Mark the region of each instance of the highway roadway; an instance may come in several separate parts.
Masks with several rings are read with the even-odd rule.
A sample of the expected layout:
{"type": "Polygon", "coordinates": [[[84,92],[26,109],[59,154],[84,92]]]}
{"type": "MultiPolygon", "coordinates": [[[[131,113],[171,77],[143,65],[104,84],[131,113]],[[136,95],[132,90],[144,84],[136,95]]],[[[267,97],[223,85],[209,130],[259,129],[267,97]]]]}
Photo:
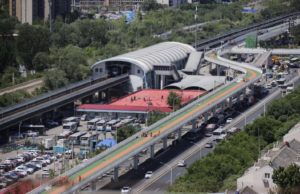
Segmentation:
{"type": "MultiPolygon", "coordinates": [[[[171,183],[175,183],[176,179],[186,173],[186,168],[181,167],[177,167],[177,164],[180,159],[185,159],[187,166],[188,167],[196,161],[210,153],[214,149],[208,148],[204,148],[204,144],[208,142],[212,142],[212,139],[206,137],[192,144],[194,145],[188,149],[184,152],[165,164],[162,164],[160,168],[155,171],[153,177],[148,180],[143,179],[141,180],[133,186],[133,193],[140,193],[147,194],[158,193],[163,193],[167,190],[171,183]],[[171,177],[171,172],[170,168],[172,168],[172,180],[171,177]]],[[[237,118],[235,118],[231,124],[226,126],[227,129],[231,127],[235,127],[242,128],[247,124],[251,123],[254,120],[264,114],[266,108],[273,100],[278,99],[282,96],[281,90],[277,87],[273,87],[270,91],[269,95],[247,110],[239,115],[237,118]]],[[[286,76],[286,79],[289,80],[289,83],[294,83],[296,87],[300,85],[300,81],[298,72],[286,76]]]]}

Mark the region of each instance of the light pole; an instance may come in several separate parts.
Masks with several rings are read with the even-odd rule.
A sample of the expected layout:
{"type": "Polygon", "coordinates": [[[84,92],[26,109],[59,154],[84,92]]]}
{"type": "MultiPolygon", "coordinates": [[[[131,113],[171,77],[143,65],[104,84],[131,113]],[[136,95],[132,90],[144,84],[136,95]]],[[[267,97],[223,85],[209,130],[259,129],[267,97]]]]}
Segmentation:
{"type": "Polygon", "coordinates": [[[201,152],[202,148],[198,143],[196,143],[191,141],[189,142],[195,145],[199,148],[200,152],[199,153],[199,159],[201,159],[202,155],[202,150],[201,152]]]}
{"type": "Polygon", "coordinates": [[[169,168],[170,168],[170,185],[172,185],[173,174],[172,173],[172,166],[171,166],[165,163],[161,162],[159,163],[166,166],[169,168]]]}

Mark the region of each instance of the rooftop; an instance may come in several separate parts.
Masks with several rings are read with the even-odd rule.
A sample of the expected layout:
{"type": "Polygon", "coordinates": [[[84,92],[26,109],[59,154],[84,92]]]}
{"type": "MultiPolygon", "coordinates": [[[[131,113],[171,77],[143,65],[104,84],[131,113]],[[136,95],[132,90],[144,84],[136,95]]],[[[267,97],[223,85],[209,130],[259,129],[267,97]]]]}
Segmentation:
{"type": "Polygon", "coordinates": [[[172,91],[176,93],[181,96],[182,100],[181,105],[186,104],[192,100],[206,93],[202,90],[166,90],[148,89],[145,90],[141,90],[124,97],[113,102],[109,104],[84,104],[78,107],[77,111],[105,112],[138,112],[143,113],[151,111],[168,112],[172,112],[172,107],[168,106],[167,100],[169,93],[172,91]]]}

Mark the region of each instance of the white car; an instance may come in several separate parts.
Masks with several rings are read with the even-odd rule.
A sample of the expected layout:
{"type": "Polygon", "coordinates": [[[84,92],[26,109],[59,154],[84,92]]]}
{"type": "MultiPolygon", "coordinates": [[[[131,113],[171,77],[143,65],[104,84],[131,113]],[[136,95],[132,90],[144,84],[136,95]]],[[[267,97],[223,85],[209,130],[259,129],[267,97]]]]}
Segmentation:
{"type": "Polygon", "coordinates": [[[27,171],[19,169],[15,169],[14,171],[21,174],[21,175],[26,176],[29,174],[27,171]]]}
{"type": "Polygon", "coordinates": [[[31,174],[35,171],[34,170],[33,168],[29,168],[25,166],[22,165],[15,168],[15,170],[18,170],[25,171],[29,174],[31,174]]]}
{"type": "Polygon", "coordinates": [[[266,87],[266,89],[272,89],[272,85],[271,84],[267,84],[266,87]]]}
{"type": "Polygon", "coordinates": [[[185,161],[184,160],[180,160],[177,165],[179,167],[185,167],[186,165],[185,161]]]}
{"type": "Polygon", "coordinates": [[[205,146],[205,148],[213,148],[213,143],[206,143],[205,146]]]}
{"type": "Polygon", "coordinates": [[[227,124],[231,123],[233,119],[232,118],[228,118],[226,121],[227,124]]]}
{"type": "Polygon", "coordinates": [[[147,171],[145,175],[145,179],[150,179],[152,176],[153,172],[151,171],[147,171]]]}
{"type": "Polygon", "coordinates": [[[121,189],[121,193],[123,194],[127,193],[125,194],[129,194],[131,192],[131,188],[127,186],[125,186],[121,189]]]}

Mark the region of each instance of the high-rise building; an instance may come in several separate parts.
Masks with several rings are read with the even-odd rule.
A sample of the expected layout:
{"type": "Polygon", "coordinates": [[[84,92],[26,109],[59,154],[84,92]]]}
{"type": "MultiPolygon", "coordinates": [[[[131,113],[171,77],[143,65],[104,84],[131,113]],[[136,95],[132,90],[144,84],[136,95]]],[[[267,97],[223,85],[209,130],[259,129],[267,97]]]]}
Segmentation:
{"type": "Polygon", "coordinates": [[[9,12],[11,16],[13,16],[17,17],[20,22],[32,24],[33,22],[34,21],[39,19],[44,20],[48,20],[50,13],[50,9],[52,14],[52,18],[54,19],[59,15],[60,15],[65,18],[65,15],[71,11],[71,0],[9,0],[9,12]],[[52,8],[51,10],[50,8],[50,4],[52,8]]]}

